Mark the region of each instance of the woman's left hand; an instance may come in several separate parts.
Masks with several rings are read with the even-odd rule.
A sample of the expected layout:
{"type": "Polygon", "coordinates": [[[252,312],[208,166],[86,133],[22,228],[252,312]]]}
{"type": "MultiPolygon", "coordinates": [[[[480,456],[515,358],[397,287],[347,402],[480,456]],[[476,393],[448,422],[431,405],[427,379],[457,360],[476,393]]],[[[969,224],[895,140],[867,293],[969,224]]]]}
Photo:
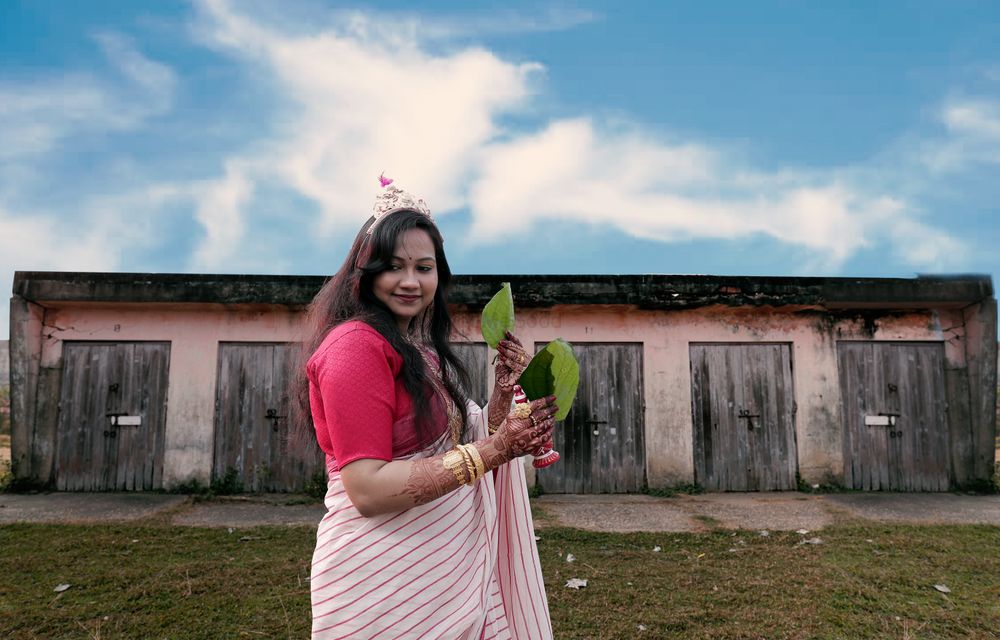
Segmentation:
{"type": "Polygon", "coordinates": [[[495,378],[496,386],[502,389],[512,389],[529,362],[530,358],[518,338],[507,331],[505,339],[501,340],[497,347],[498,361],[495,370],[495,378]]]}
{"type": "Polygon", "coordinates": [[[559,411],[553,395],[533,401],[527,405],[523,404],[517,405],[518,409],[524,409],[525,413],[520,416],[516,410],[510,413],[499,429],[495,437],[500,449],[508,453],[509,460],[538,450],[550,443],[552,431],[555,425],[555,414],[559,411]]]}

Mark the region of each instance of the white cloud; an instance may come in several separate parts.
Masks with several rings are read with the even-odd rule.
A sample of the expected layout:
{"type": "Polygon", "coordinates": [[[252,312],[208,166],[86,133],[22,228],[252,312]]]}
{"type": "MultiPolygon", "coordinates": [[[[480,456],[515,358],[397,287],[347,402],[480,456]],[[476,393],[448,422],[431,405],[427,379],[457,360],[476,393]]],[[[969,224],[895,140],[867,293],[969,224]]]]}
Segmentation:
{"type": "Polygon", "coordinates": [[[913,219],[903,219],[895,222],[890,228],[894,253],[901,262],[927,272],[946,270],[962,258],[967,249],[960,241],[936,228],[913,219]]]}
{"type": "Polygon", "coordinates": [[[54,215],[34,212],[27,215],[16,215],[0,207],[0,255],[4,256],[1,267],[12,273],[15,267],[20,270],[47,270],[56,269],[79,270],[112,268],[117,262],[114,254],[106,250],[102,233],[98,230],[80,233],[79,229],[66,225],[54,215]]]}
{"type": "Polygon", "coordinates": [[[248,178],[244,169],[234,162],[229,162],[226,168],[225,176],[217,181],[206,183],[194,195],[197,201],[196,218],[205,230],[205,237],[196,250],[191,262],[194,269],[204,271],[219,270],[228,258],[234,255],[240,247],[240,241],[245,231],[245,225],[240,212],[253,194],[254,185],[248,178]]]}
{"type": "MultiPolygon", "coordinates": [[[[0,299],[7,301],[11,296],[14,271],[44,270],[93,271],[112,270],[118,266],[117,256],[107,250],[105,237],[101,230],[95,229],[81,233],[76,227],[67,224],[54,215],[36,212],[17,215],[5,209],[0,202],[0,299]]],[[[7,339],[9,315],[4,311],[0,316],[0,339],[7,339]]]]}
{"type": "MultiPolygon", "coordinates": [[[[285,97],[287,110],[251,151],[229,159],[226,172],[199,208],[199,218],[207,231],[197,264],[223,263],[233,255],[252,202],[254,183],[279,182],[321,205],[320,234],[360,227],[375,189],[374,177],[384,170],[424,196],[438,215],[467,206],[472,213],[472,240],[490,243],[514,230],[524,231],[551,219],[614,227],[637,237],[667,242],[697,238],[732,239],[761,235],[808,250],[811,266],[836,271],[857,251],[880,242],[920,246],[919,252],[901,251],[907,264],[943,265],[957,241],[917,219],[908,202],[845,167],[823,172],[789,169],[768,173],[729,158],[727,150],[693,140],[665,140],[638,125],[600,122],[584,117],[553,120],[528,133],[505,130],[503,116],[532,110],[533,84],[543,68],[537,63],[511,63],[484,49],[469,47],[432,52],[427,40],[449,35],[452,23],[343,11],[312,31],[277,29],[223,0],[203,0],[200,33],[207,42],[246,61],[285,97]],[[223,207],[216,201],[220,193],[229,194],[223,207]]],[[[955,127],[989,126],[988,113],[953,112],[955,127]]],[[[562,15],[540,21],[549,27],[594,19],[592,15],[562,15]]]]}
{"type": "MultiPolygon", "coordinates": [[[[266,71],[293,109],[276,123],[264,141],[255,141],[253,152],[229,159],[241,165],[243,179],[258,182],[278,181],[319,204],[321,210],[320,233],[328,236],[334,229],[358,229],[367,217],[377,187],[377,177],[384,169],[404,187],[419,191],[434,207],[440,215],[465,205],[464,181],[475,173],[482,147],[503,133],[498,117],[526,105],[532,77],[540,70],[539,64],[511,64],[484,50],[470,47],[450,54],[433,55],[397,33],[391,41],[378,38],[386,24],[355,13],[346,23],[317,34],[296,36],[272,30],[232,10],[227,2],[212,0],[201,3],[209,20],[202,33],[216,46],[235,53],[266,71]]],[[[203,202],[198,215],[208,232],[198,254],[224,261],[232,254],[237,238],[210,230],[242,227],[248,199],[232,197],[224,208],[203,202]]],[[[234,186],[230,171],[220,182],[234,186]]]]}
{"type": "Polygon", "coordinates": [[[176,92],[177,80],[175,72],[169,67],[146,57],[138,51],[132,41],[120,34],[106,31],[93,36],[100,45],[109,61],[118,69],[120,73],[142,91],[137,100],[117,105],[121,108],[118,116],[126,126],[133,126],[145,118],[165,112],[172,106],[176,92]]]}
{"type": "Polygon", "coordinates": [[[945,130],[945,135],[936,137],[924,143],[921,156],[926,166],[936,173],[951,173],[968,170],[979,166],[1000,164],[1000,101],[983,98],[954,98],[947,101],[939,111],[938,118],[945,130]]]}
{"type": "Polygon", "coordinates": [[[976,136],[994,140],[1000,140],[1000,103],[984,100],[966,100],[949,103],[943,110],[942,119],[947,128],[952,132],[962,135],[976,136]]]}
{"type": "Polygon", "coordinates": [[[114,83],[85,72],[73,72],[57,76],[12,80],[0,80],[0,141],[0,162],[23,161],[52,151],[68,136],[134,129],[150,117],[166,112],[172,104],[176,81],[172,70],[143,56],[126,37],[112,33],[102,33],[95,37],[111,64],[123,77],[125,82],[114,83]]]}
{"type": "MultiPolygon", "coordinates": [[[[62,74],[41,74],[34,78],[0,78],[0,264],[0,300],[9,298],[14,270],[112,270],[120,267],[123,247],[155,242],[155,236],[141,233],[165,188],[151,187],[102,198],[91,198],[81,194],[66,194],[74,205],[71,211],[39,206],[33,189],[48,193],[60,191],[57,178],[47,173],[45,162],[78,137],[133,130],[172,107],[177,81],[173,70],[142,55],[128,38],[108,31],[94,36],[118,78],[100,77],[92,71],[74,71],[62,74]]],[[[7,333],[7,314],[0,314],[0,336],[7,333]]]]}
{"type": "Polygon", "coordinates": [[[727,166],[716,151],[694,144],[673,145],[633,134],[601,131],[590,120],[554,121],[541,133],[494,145],[485,151],[482,172],[472,186],[473,238],[483,242],[534,226],[546,219],[570,220],[597,225],[610,225],[634,236],[668,242],[694,238],[731,239],[761,234],[821,253],[818,263],[833,270],[852,254],[884,234],[879,227],[905,216],[904,204],[886,196],[869,196],[830,177],[823,180],[787,172],[774,175],[750,174],[742,167],[727,166]]]}

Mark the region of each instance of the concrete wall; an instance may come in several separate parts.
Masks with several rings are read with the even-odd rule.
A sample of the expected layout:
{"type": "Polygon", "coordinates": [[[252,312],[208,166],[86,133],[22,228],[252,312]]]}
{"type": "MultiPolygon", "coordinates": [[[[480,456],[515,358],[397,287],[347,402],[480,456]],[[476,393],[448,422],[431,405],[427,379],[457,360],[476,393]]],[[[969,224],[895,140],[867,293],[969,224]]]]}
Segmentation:
{"type": "Polygon", "coordinates": [[[9,385],[10,372],[9,347],[9,341],[5,340],[0,340],[0,387],[4,387],[9,385]]]}
{"type": "MultiPolygon", "coordinates": [[[[45,313],[42,307],[14,295],[10,302],[10,373],[12,437],[11,441],[12,471],[15,477],[37,479],[41,477],[48,479],[50,471],[40,472],[33,459],[40,455],[48,455],[53,445],[51,441],[42,439],[36,442],[35,429],[39,375],[39,364],[42,352],[42,322],[45,313]]],[[[48,405],[58,404],[57,394],[53,399],[42,401],[48,405]]]]}
{"type": "MultiPolygon", "coordinates": [[[[996,336],[995,307],[912,311],[908,313],[834,312],[814,307],[710,307],[673,311],[647,311],[619,305],[561,305],[546,309],[518,310],[517,334],[527,346],[561,337],[573,342],[628,342],[644,344],[643,373],[648,484],[654,488],[694,482],[689,346],[693,342],[777,342],[791,344],[797,413],[795,426],[800,476],[809,483],[841,481],[844,462],[837,355],[837,340],[911,340],[944,342],[953,420],[962,427],[972,424],[975,443],[994,437],[993,423],[982,416],[984,405],[995,406],[996,370],[983,364],[996,362],[996,351],[981,351],[987,335],[996,336]],[[990,385],[994,395],[980,392],[984,385],[990,385]]],[[[195,478],[207,483],[212,465],[212,445],[218,342],[223,341],[291,342],[298,338],[300,313],[284,307],[239,307],[216,305],[78,305],[46,310],[43,319],[36,306],[22,300],[12,305],[12,330],[16,326],[19,337],[13,346],[20,362],[11,373],[17,382],[16,417],[15,457],[25,460],[28,450],[34,451],[31,475],[44,480],[52,470],[55,419],[58,396],[58,374],[61,361],[64,340],[165,340],[171,342],[164,486],[195,478]],[[35,402],[31,379],[39,389],[35,402]]],[[[479,311],[455,310],[458,333],[479,340],[479,311]]],[[[993,458],[977,449],[974,453],[976,473],[993,458]]]]}
{"type": "MultiPolygon", "coordinates": [[[[9,390],[9,342],[6,340],[0,340],[0,398],[10,397],[6,395],[9,390]]],[[[8,400],[0,399],[0,433],[10,433],[11,424],[10,421],[10,409],[8,400]]]]}

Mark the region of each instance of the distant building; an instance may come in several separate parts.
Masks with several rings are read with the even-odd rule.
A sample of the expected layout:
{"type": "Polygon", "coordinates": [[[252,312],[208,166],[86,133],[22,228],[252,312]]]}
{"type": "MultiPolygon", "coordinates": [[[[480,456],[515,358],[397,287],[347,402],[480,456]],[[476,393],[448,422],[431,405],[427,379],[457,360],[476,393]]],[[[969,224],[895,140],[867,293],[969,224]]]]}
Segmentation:
{"type": "MultiPolygon", "coordinates": [[[[482,399],[490,392],[490,355],[479,337],[479,312],[504,280],[512,283],[517,313],[517,335],[534,348],[560,336],[572,342],[581,363],[581,383],[576,405],[554,438],[563,460],[529,478],[547,492],[616,493],[694,483],[713,491],[794,490],[798,483],[833,483],[864,490],[940,491],[987,482],[993,473],[997,382],[997,306],[989,276],[923,277],[904,279],[580,275],[576,276],[463,276],[454,279],[451,295],[463,356],[477,374],[472,396],[482,399]]],[[[68,490],[131,490],[164,488],[195,479],[205,482],[235,472],[248,489],[294,490],[323,468],[318,453],[287,450],[287,398],[282,395],[304,308],[323,282],[322,277],[18,272],[14,278],[11,326],[14,473],[68,490]]]]}

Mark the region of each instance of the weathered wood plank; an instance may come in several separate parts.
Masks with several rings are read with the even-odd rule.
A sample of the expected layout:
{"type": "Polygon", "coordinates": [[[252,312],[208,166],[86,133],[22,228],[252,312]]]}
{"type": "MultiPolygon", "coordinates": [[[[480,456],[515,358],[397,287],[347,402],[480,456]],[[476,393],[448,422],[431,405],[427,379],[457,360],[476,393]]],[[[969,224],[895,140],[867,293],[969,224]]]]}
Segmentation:
{"type": "MultiPolygon", "coordinates": [[[[642,345],[629,343],[576,343],[574,349],[580,363],[581,381],[575,404],[564,422],[556,427],[553,440],[555,448],[563,455],[561,461],[539,472],[538,481],[543,490],[550,493],[615,493],[640,491],[645,483],[645,459],[642,372],[642,345]]],[[[538,343],[536,350],[545,346],[538,343]]]]}
{"type": "Polygon", "coordinates": [[[481,407],[485,408],[488,401],[488,377],[492,370],[488,363],[488,357],[489,351],[486,343],[464,342],[460,343],[453,343],[452,347],[456,354],[466,367],[470,376],[471,388],[466,390],[469,397],[481,407]]]}
{"type": "Polygon", "coordinates": [[[883,342],[845,342],[838,343],[838,357],[844,409],[845,465],[845,481],[848,486],[866,490],[941,491],[949,489],[953,478],[950,468],[952,456],[949,435],[954,429],[949,424],[947,408],[943,348],[941,343],[883,342]],[[897,415],[892,424],[865,426],[864,415],[897,415]]]}
{"type": "Polygon", "coordinates": [[[222,480],[232,469],[245,491],[299,491],[316,475],[324,473],[325,462],[319,447],[312,444],[304,450],[292,450],[289,440],[289,402],[287,386],[299,345],[286,343],[221,343],[219,347],[217,388],[213,454],[213,480],[222,480]]]}
{"type": "Polygon", "coordinates": [[[705,488],[714,491],[753,491],[793,489],[795,485],[796,457],[794,426],[794,391],[792,387],[790,346],[786,344],[758,343],[700,344],[689,345],[692,379],[692,419],[694,431],[695,480],[705,488]]]}
{"type": "Polygon", "coordinates": [[[59,434],[55,484],[61,490],[149,490],[161,487],[163,454],[162,444],[165,421],[169,343],[147,342],[69,342],[64,345],[63,366],[59,410],[59,434]],[[135,426],[113,426],[110,414],[123,414],[140,416],[140,424],[135,426]]]}

